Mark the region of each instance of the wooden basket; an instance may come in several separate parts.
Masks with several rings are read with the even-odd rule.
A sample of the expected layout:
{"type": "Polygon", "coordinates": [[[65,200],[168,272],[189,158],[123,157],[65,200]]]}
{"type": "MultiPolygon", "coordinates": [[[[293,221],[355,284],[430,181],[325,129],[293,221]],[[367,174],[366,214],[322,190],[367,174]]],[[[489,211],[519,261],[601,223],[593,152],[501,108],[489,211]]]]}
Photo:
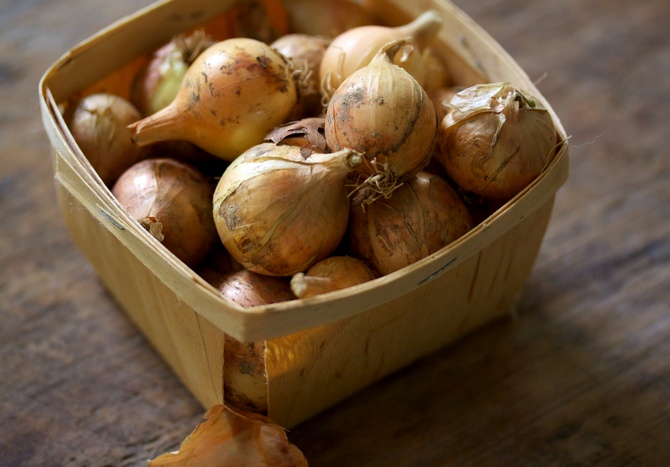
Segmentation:
{"type": "MultiPolygon", "coordinates": [[[[549,167],[529,186],[457,242],[408,267],[365,284],[313,298],[245,309],[222,298],[216,290],[169,252],[129,216],[104,185],[74,141],[59,110],[59,104],[122,69],[131,74],[139,57],[180,33],[231,8],[236,1],[178,0],[155,4],[117,22],[67,52],[44,74],[39,87],[42,118],[52,146],[52,160],[60,208],[72,237],[118,303],[205,408],[224,401],[224,345],[227,335],[240,341],[260,344],[265,374],[262,383],[268,415],[278,424],[289,428],[332,405],[378,379],[447,344],[482,325],[511,312],[536,259],[551,213],[555,194],[568,176],[568,146],[563,143],[549,167]]],[[[438,50],[457,83],[467,85],[483,82],[509,81],[535,96],[550,111],[561,138],[568,139],[557,116],[525,73],[493,39],[459,9],[446,0],[370,0],[366,2],[388,25],[404,24],[427,9],[435,9],[444,19],[438,50]]]]}

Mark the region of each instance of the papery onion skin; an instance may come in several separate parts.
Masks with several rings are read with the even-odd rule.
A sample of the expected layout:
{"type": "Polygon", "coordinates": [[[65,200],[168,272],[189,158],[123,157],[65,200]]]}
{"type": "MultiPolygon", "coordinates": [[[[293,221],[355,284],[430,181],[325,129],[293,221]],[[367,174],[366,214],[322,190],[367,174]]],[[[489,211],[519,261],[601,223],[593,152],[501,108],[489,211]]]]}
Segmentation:
{"type": "Polygon", "coordinates": [[[345,185],[345,178],[361,160],[360,154],[348,149],[330,154],[314,153],[306,159],[298,146],[278,146],[272,143],[263,143],[251,148],[240,156],[226,169],[216,188],[213,205],[214,219],[221,241],[235,259],[247,269],[266,275],[289,276],[305,270],[318,261],[330,255],[339,244],[346,230],[349,206],[345,185]]]}
{"type": "Polygon", "coordinates": [[[233,38],[216,43],[199,55],[187,72],[177,95],[171,104],[156,113],[128,126],[134,141],[141,146],[161,141],[182,139],[189,141],[216,156],[229,161],[252,146],[263,141],[264,136],[273,128],[293,115],[297,101],[297,87],[290,69],[285,59],[268,45],[257,40],[245,38],[233,38]]]}
{"type": "Polygon", "coordinates": [[[495,199],[510,199],[522,190],[539,175],[551,160],[559,143],[558,136],[551,115],[542,105],[509,83],[494,83],[471,86],[457,93],[446,105],[447,113],[440,123],[439,130],[440,150],[435,156],[459,186],[478,195],[495,199]]]}
{"type": "Polygon", "coordinates": [[[123,172],[132,165],[145,157],[146,153],[144,149],[135,146],[125,128],[129,124],[142,117],[139,110],[129,101],[116,95],[107,93],[95,93],[86,96],[79,100],[71,114],[68,114],[68,125],[73,137],[93,168],[107,186],[111,186],[123,172]]]}
{"type": "Polygon", "coordinates": [[[285,430],[267,417],[226,405],[218,404],[209,408],[202,422],[185,438],[176,452],[167,452],[147,462],[150,467],[173,466],[210,467],[241,466],[305,467],[309,464],[299,448],[289,442],[285,430]]]}
{"type": "Polygon", "coordinates": [[[291,279],[290,285],[293,292],[298,298],[307,298],[350,287],[367,282],[376,278],[378,274],[361,260],[350,256],[332,256],[320,261],[313,266],[305,273],[295,274],[291,279]]]}
{"type": "Polygon", "coordinates": [[[410,177],[428,164],[437,135],[437,115],[431,99],[417,81],[405,70],[391,63],[386,51],[398,47],[403,47],[406,43],[402,41],[388,44],[371,63],[349,76],[333,95],[326,112],[325,133],[328,146],[333,150],[351,148],[365,154],[365,162],[356,171],[363,176],[371,176],[384,171],[391,183],[406,177],[410,177]]]}
{"type": "Polygon", "coordinates": [[[211,213],[213,187],[211,182],[201,173],[189,165],[169,158],[154,158],[141,161],[125,171],[113,186],[112,193],[133,218],[137,220],[170,251],[187,265],[193,268],[204,260],[215,244],[217,236],[211,213]]]}
{"type": "Polygon", "coordinates": [[[383,275],[389,274],[418,261],[441,249],[462,236],[472,228],[473,224],[469,211],[455,190],[444,180],[438,176],[427,172],[421,171],[394,192],[389,199],[380,198],[370,205],[354,207],[351,210],[347,240],[351,254],[365,261],[383,275]]]}
{"type": "MultiPolygon", "coordinates": [[[[256,413],[267,414],[267,380],[265,364],[265,341],[251,342],[240,342],[226,334],[224,346],[224,394],[226,402],[256,413]]],[[[202,277],[218,290],[227,299],[245,308],[260,306],[292,300],[296,298],[291,290],[288,278],[262,275],[244,269],[226,273],[216,273],[212,268],[201,272],[202,277]]]]}

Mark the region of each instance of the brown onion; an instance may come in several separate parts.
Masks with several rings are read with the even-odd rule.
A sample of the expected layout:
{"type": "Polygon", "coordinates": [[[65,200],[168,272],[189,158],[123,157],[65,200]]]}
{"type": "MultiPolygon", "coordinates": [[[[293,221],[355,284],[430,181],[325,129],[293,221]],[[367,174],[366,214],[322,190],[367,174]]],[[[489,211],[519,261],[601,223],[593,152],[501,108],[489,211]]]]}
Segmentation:
{"type": "Polygon", "coordinates": [[[350,29],[365,25],[370,25],[377,22],[374,15],[367,9],[362,7],[358,2],[349,0],[283,0],[289,11],[292,30],[298,33],[323,36],[328,38],[332,38],[350,29]]]}
{"type": "Polygon", "coordinates": [[[128,101],[116,95],[107,93],[95,93],[83,97],[77,104],[69,118],[69,128],[77,144],[92,166],[106,185],[111,186],[124,171],[144,157],[144,150],[134,145],[126,129],[127,125],[142,117],[139,110],[128,101]]]}
{"type": "Polygon", "coordinates": [[[121,175],[112,188],[112,193],[134,218],[171,252],[186,264],[192,267],[203,261],[217,240],[216,232],[211,213],[213,188],[211,182],[198,171],[189,165],[169,158],[155,158],[142,161],[134,165],[121,175]]]}
{"type": "MultiPolygon", "coordinates": [[[[351,29],[340,34],[332,40],[323,57],[320,69],[321,88],[326,104],[330,97],[344,81],[348,77],[361,68],[369,64],[378,53],[380,49],[390,42],[402,39],[408,39],[418,44],[419,40],[434,36],[439,30],[442,24],[442,19],[434,10],[427,10],[410,23],[397,27],[390,27],[378,25],[367,25],[351,29]]],[[[421,59],[419,48],[408,53],[408,49],[402,49],[396,50],[400,55],[392,57],[392,62],[408,70],[413,70],[418,81],[421,86],[424,74],[423,69],[420,65],[421,59]]]]}
{"type": "Polygon", "coordinates": [[[338,245],[346,229],[349,207],[344,178],[361,162],[361,154],[349,149],[327,154],[315,153],[305,159],[298,146],[278,146],[272,143],[264,143],[253,147],[241,155],[227,168],[216,187],[213,206],[215,223],[222,242],[234,258],[249,270],[268,275],[289,276],[307,269],[318,261],[330,255],[338,245]]]}
{"type": "Polygon", "coordinates": [[[176,452],[167,452],[149,461],[149,467],[173,466],[210,467],[239,466],[307,467],[307,461],[302,452],[288,440],[285,430],[265,416],[219,404],[210,407],[204,417],[205,421],[199,424],[183,441],[176,452]]]}
{"type": "Polygon", "coordinates": [[[478,84],[458,92],[446,105],[447,113],[439,125],[440,149],[436,156],[456,183],[464,189],[488,198],[510,199],[537,177],[551,160],[559,142],[558,136],[551,115],[541,104],[509,83],[478,84]]]}
{"type": "Polygon", "coordinates": [[[295,33],[282,36],[270,45],[290,62],[295,74],[299,93],[299,111],[296,111],[298,117],[315,117],[321,115],[323,111],[320,89],[319,69],[323,55],[330,42],[327,38],[319,36],[295,33]]]}
{"type": "Polygon", "coordinates": [[[186,140],[223,159],[231,161],[248,148],[263,141],[264,136],[277,125],[282,123],[293,114],[297,99],[297,89],[292,72],[284,58],[265,43],[247,38],[235,38],[218,42],[199,55],[186,74],[176,98],[162,110],[129,126],[134,141],[141,146],[165,140],[186,140]]]}
{"type": "Polygon", "coordinates": [[[290,284],[292,292],[299,298],[306,298],[346,288],[372,280],[377,277],[376,273],[361,260],[348,256],[331,256],[315,264],[305,273],[297,273],[291,279],[290,284]]]}
{"type": "Polygon", "coordinates": [[[417,81],[404,69],[390,62],[390,58],[398,48],[414,47],[407,39],[390,43],[383,47],[370,63],[347,78],[332,97],[326,112],[325,133],[327,144],[333,150],[351,148],[365,155],[364,162],[355,171],[362,176],[359,185],[364,185],[366,202],[371,202],[379,196],[387,196],[406,178],[421,170],[429,161],[437,133],[437,117],[432,101],[417,81]]]}
{"type": "Polygon", "coordinates": [[[454,189],[443,179],[433,174],[422,171],[395,191],[389,199],[381,198],[367,206],[358,206],[351,209],[348,237],[348,243],[352,255],[362,259],[382,274],[388,274],[411,264],[432,254],[459,238],[472,228],[472,220],[467,208],[454,189]]]}
{"type": "Polygon", "coordinates": [[[176,96],[182,81],[189,67],[199,54],[214,43],[202,30],[197,30],[190,34],[180,34],[175,36],[167,43],[154,52],[147,63],[138,73],[133,81],[131,91],[131,100],[144,115],[151,115],[170,104],[176,96]]]}
{"type": "MultiPolygon", "coordinates": [[[[259,413],[267,413],[267,379],[265,371],[265,345],[264,341],[245,343],[226,335],[224,346],[224,395],[226,401],[236,406],[259,413]]],[[[291,290],[288,278],[261,275],[247,270],[240,270],[223,274],[218,274],[210,269],[205,271],[202,277],[219,290],[224,297],[246,308],[292,300],[296,298],[291,290]]]]}

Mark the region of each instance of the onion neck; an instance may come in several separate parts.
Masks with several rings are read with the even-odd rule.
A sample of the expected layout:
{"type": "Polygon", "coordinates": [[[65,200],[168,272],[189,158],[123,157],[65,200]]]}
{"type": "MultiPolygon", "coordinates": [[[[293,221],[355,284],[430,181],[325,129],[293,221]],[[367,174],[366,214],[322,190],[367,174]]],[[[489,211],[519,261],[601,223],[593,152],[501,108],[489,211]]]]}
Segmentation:
{"type": "Polygon", "coordinates": [[[131,124],[126,127],[130,133],[132,141],[139,146],[145,146],[153,143],[171,140],[184,139],[180,129],[186,125],[182,125],[184,118],[180,113],[175,111],[173,106],[169,105],[156,113],[131,124]]]}
{"type": "Polygon", "coordinates": [[[442,27],[443,21],[439,14],[433,10],[427,10],[408,24],[395,28],[401,37],[404,36],[410,36],[417,39],[420,39],[432,37],[436,35],[441,27],[442,27]]]}

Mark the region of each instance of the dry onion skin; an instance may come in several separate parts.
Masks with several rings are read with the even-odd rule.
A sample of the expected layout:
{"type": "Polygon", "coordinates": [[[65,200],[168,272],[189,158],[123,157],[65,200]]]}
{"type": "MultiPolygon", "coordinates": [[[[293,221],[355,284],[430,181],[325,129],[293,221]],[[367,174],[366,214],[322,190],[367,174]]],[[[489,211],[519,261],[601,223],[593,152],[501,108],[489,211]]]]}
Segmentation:
{"type": "Polygon", "coordinates": [[[510,199],[522,190],[539,175],[551,160],[559,143],[559,137],[550,114],[540,103],[509,83],[492,83],[472,86],[459,92],[445,105],[446,113],[439,126],[440,150],[435,156],[457,184],[466,190],[487,198],[510,199]]]}
{"type": "Polygon", "coordinates": [[[307,461],[301,450],[289,441],[284,429],[264,416],[220,404],[212,406],[206,413],[203,420],[182,442],[178,451],[165,453],[149,461],[149,467],[177,466],[204,467],[254,466],[281,467],[307,467],[307,461]]]}
{"type": "Polygon", "coordinates": [[[330,41],[322,36],[293,33],[282,36],[272,43],[271,47],[276,50],[290,62],[295,74],[299,92],[299,102],[296,114],[298,118],[319,116],[322,112],[319,72],[321,61],[330,41]]]}
{"type": "MultiPolygon", "coordinates": [[[[333,39],[323,56],[320,69],[321,89],[326,105],[330,97],[345,80],[349,76],[369,63],[387,43],[403,39],[409,39],[418,43],[436,35],[442,25],[442,20],[438,13],[432,10],[427,10],[409,23],[396,27],[391,27],[379,25],[367,25],[347,30],[333,39]]],[[[408,70],[413,70],[416,79],[423,85],[424,70],[421,64],[422,58],[418,49],[409,56],[403,55],[393,58],[393,62],[408,70]]]]}
{"type": "Polygon", "coordinates": [[[216,243],[217,236],[213,220],[211,216],[213,187],[211,182],[199,171],[187,164],[168,158],[153,158],[138,162],[122,174],[112,188],[112,193],[128,212],[134,218],[171,252],[191,268],[203,261],[216,243]]]}
{"type": "Polygon", "coordinates": [[[327,154],[315,153],[305,159],[300,148],[291,145],[279,146],[272,143],[262,143],[244,152],[225,170],[215,190],[213,206],[214,220],[222,243],[235,259],[247,269],[263,274],[277,276],[289,276],[304,271],[333,252],[345,234],[350,204],[345,187],[345,178],[361,161],[361,155],[350,148],[327,154]]]}
{"type": "Polygon", "coordinates": [[[131,100],[143,115],[151,115],[170,104],[176,96],[182,81],[189,67],[201,52],[213,44],[213,40],[202,30],[197,30],[189,34],[180,34],[175,36],[167,43],[152,53],[147,63],[138,72],[131,85],[131,100]]]}
{"type": "Polygon", "coordinates": [[[298,273],[291,278],[290,287],[296,297],[303,299],[350,287],[367,282],[376,278],[378,274],[359,259],[349,256],[332,256],[318,262],[305,273],[298,273]]]}
{"type": "Polygon", "coordinates": [[[363,194],[361,202],[371,202],[380,196],[387,196],[408,177],[422,169],[429,162],[437,134],[437,117],[433,103],[425,91],[412,75],[399,66],[392,63],[390,58],[399,49],[413,49],[413,44],[406,39],[389,43],[381,49],[370,63],[348,77],[333,95],[326,112],[325,129],[326,141],[331,150],[350,148],[365,154],[364,163],[355,170],[360,177],[356,184],[363,194]]]}
{"type": "Polygon", "coordinates": [[[362,259],[383,275],[392,273],[432,254],[456,240],[469,231],[473,225],[471,216],[466,206],[451,185],[439,176],[427,172],[421,171],[395,191],[389,199],[381,198],[367,206],[362,205],[351,209],[348,236],[348,244],[351,255],[362,259]]]}
{"type": "Polygon", "coordinates": [[[77,144],[91,165],[106,185],[111,186],[124,171],[144,157],[145,151],[134,144],[126,130],[127,125],[141,118],[140,111],[129,101],[114,94],[106,93],[95,93],[86,96],[79,100],[71,114],[68,114],[68,126],[77,144]]]}
{"type": "Polygon", "coordinates": [[[263,141],[264,136],[273,128],[288,119],[294,113],[297,102],[297,88],[292,71],[284,58],[265,43],[250,38],[234,38],[217,42],[199,55],[187,72],[175,99],[166,107],[154,114],[134,123],[128,127],[135,142],[140,146],[167,140],[185,140],[224,160],[231,161],[248,148],[263,141]]]}

